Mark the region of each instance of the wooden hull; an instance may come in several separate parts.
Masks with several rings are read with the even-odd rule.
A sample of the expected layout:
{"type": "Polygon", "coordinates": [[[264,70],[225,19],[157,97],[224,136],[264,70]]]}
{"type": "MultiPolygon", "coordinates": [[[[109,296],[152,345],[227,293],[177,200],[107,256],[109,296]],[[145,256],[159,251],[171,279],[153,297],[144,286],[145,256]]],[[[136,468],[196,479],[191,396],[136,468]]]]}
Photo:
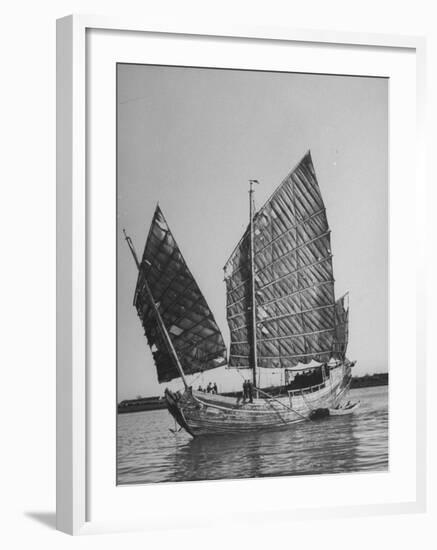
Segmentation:
{"type": "Polygon", "coordinates": [[[265,429],[278,429],[287,427],[298,422],[309,420],[310,415],[317,409],[334,408],[346,397],[351,379],[350,366],[341,364],[330,371],[330,376],[324,383],[314,387],[290,392],[286,396],[267,398],[254,398],[253,403],[245,402],[240,398],[211,394],[188,389],[183,393],[174,393],[167,389],[165,394],[169,411],[174,417],[181,427],[194,437],[212,434],[224,434],[244,432],[265,429]]]}

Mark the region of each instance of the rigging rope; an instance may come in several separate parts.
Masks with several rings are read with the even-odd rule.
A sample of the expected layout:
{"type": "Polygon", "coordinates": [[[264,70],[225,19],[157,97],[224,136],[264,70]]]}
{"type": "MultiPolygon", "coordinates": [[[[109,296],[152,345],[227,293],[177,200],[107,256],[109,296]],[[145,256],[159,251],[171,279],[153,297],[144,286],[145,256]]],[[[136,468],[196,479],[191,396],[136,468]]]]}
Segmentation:
{"type": "Polygon", "coordinates": [[[297,411],[291,407],[288,406],[284,403],[275,398],[262,390],[258,388],[256,388],[260,393],[265,395],[268,396],[264,398],[265,400],[269,399],[273,400],[277,402],[284,407],[304,419],[307,420],[308,418],[297,411]]]}
{"type": "Polygon", "coordinates": [[[315,411],[311,408],[308,404],[305,397],[302,388],[301,390],[301,395],[305,404],[310,411],[311,412],[315,411]]]}

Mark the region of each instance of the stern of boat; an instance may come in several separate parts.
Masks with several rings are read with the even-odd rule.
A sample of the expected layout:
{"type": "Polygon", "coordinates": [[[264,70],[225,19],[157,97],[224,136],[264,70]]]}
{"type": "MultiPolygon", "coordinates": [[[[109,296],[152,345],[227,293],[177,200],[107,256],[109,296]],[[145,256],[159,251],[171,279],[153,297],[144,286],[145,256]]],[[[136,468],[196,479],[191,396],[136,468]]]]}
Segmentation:
{"type": "Polygon", "coordinates": [[[349,393],[352,376],[352,369],[356,363],[356,361],[349,361],[347,360],[342,363],[340,368],[337,370],[341,372],[339,372],[334,374],[334,378],[340,374],[340,378],[334,385],[335,389],[332,398],[332,406],[337,406],[341,404],[345,399],[349,393]]]}

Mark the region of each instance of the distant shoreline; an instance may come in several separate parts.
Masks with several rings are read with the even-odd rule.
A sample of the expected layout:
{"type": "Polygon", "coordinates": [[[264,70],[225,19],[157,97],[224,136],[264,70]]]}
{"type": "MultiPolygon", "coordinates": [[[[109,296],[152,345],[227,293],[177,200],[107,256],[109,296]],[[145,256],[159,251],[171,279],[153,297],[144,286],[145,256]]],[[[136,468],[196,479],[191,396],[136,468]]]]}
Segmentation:
{"type": "MultiPolygon", "coordinates": [[[[117,409],[119,414],[134,412],[157,410],[166,408],[166,402],[163,396],[152,396],[154,397],[139,398],[135,399],[125,400],[119,403],[117,409]]],[[[388,373],[376,373],[371,375],[355,376],[352,379],[350,388],[352,389],[370,387],[383,386],[388,385],[388,373]]]]}
{"type": "Polygon", "coordinates": [[[380,386],[388,385],[388,373],[374,373],[376,374],[359,376],[352,377],[350,389],[369,387],[380,386]]]}
{"type": "Polygon", "coordinates": [[[117,410],[119,414],[134,412],[146,411],[163,409],[167,407],[166,402],[163,396],[152,396],[154,397],[140,398],[128,400],[124,400],[118,404],[117,410]]]}

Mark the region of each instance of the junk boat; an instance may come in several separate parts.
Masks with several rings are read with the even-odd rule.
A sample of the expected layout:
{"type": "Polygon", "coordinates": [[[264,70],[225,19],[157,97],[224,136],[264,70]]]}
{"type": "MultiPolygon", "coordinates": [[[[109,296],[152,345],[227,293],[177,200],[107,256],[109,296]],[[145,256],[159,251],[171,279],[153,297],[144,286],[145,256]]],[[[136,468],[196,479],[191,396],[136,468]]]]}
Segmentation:
{"type": "Polygon", "coordinates": [[[226,309],[230,335],[229,357],[221,332],[201,291],[186,263],[159,205],[155,211],[141,261],[137,257],[132,240],[124,233],[138,269],[134,303],[152,353],[160,384],[180,377],[184,391],[164,390],[168,409],[179,425],[193,437],[287,427],[296,423],[329,415],[350,414],[359,407],[344,405],[350,386],[353,363],[347,359],[349,305],[347,294],[335,300],[330,233],[325,207],[317,180],[310,152],[308,152],[257,212],[254,206],[254,180],[250,181],[248,226],[224,267],[227,301],[226,309]],[[188,383],[187,376],[224,366],[250,371],[252,394],[250,399],[237,395],[220,395],[196,390],[188,383]],[[283,372],[283,385],[260,389],[260,371],[269,369],[283,372]]]}

